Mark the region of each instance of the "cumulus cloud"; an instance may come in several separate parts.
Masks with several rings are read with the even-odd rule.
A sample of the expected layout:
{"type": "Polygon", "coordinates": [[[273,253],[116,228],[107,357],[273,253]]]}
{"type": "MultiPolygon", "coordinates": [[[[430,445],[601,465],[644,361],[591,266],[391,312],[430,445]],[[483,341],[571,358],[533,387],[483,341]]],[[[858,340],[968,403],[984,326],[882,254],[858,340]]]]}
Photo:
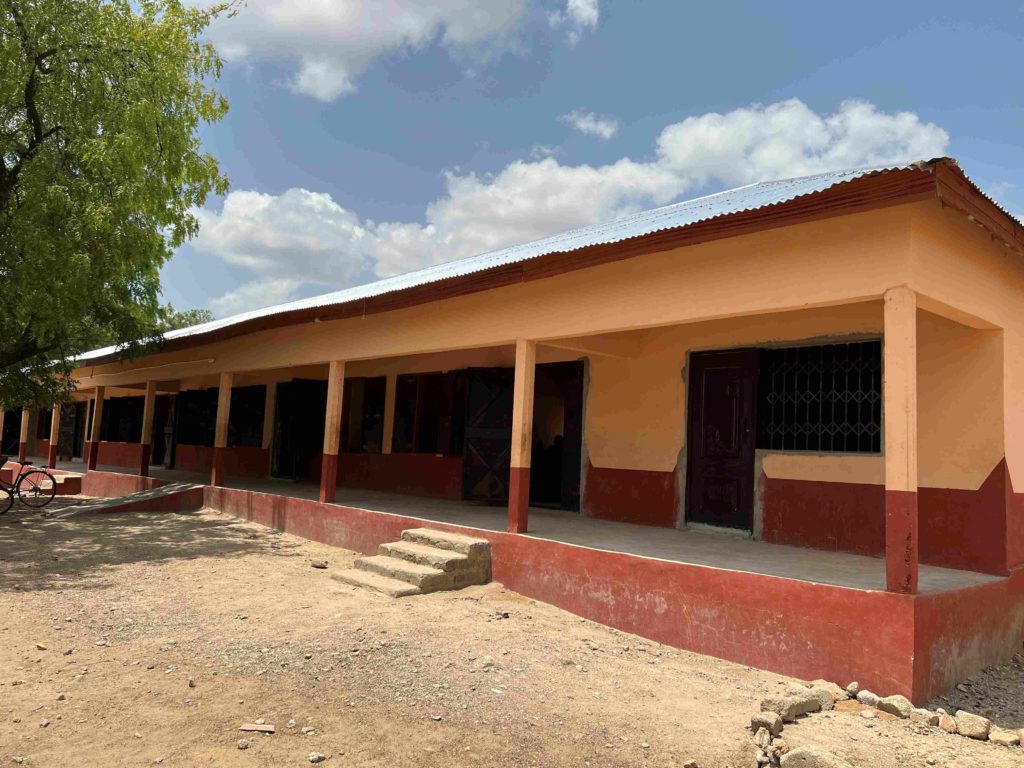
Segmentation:
{"type": "Polygon", "coordinates": [[[883,113],[868,102],[848,101],[832,114],[818,114],[796,99],[772,104],[692,117],[666,127],[657,138],[650,158],[641,162],[626,158],[604,165],[568,165],[553,157],[514,161],[495,174],[447,173],[445,194],[427,205],[422,222],[374,222],[340,206],[328,195],[295,188],[276,196],[242,190],[228,194],[220,211],[199,211],[201,230],[194,247],[252,271],[255,280],[217,300],[217,315],[224,315],[229,307],[250,308],[262,301],[282,301],[304,289],[334,289],[529,240],[571,228],[608,220],[648,207],[668,203],[686,193],[852,167],[924,159],[945,154],[949,134],[911,113],[883,113]]]}
{"type": "Polygon", "coordinates": [[[600,117],[592,112],[583,112],[576,109],[558,118],[580,132],[606,140],[613,138],[618,131],[619,125],[617,120],[605,117],[600,117]]]}
{"type": "Polygon", "coordinates": [[[263,277],[244,284],[226,293],[210,302],[210,309],[216,317],[226,317],[252,309],[265,307],[286,302],[295,298],[302,282],[289,278],[263,277]]]}
{"type": "Polygon", "coordinates": [[[552,27],[567,27],[569,44],[576,45],[585,32],[596,27],[599,20],[599,0],[566,0],[564,8],[550,12],[549,18],[552,27]]]}
{"type": "MultiPolygon", "coordinates": [[[[296,91],[329,102],[355,90],[359,76],[376,60],[386,56],[407,54],[437,43],[461,58],[486,59],[516,46],[523,36],[524,26],[549,0],[323,0],[261,0],[247,4],[234,18],[217,20],[209,33],[226,59],[240,61],[269,61],[282,64],[290,70],[290,86],[296,91]]],[[[573,40],[597,23],[597,0],[570,0],[561,14],[573,40]]]]}

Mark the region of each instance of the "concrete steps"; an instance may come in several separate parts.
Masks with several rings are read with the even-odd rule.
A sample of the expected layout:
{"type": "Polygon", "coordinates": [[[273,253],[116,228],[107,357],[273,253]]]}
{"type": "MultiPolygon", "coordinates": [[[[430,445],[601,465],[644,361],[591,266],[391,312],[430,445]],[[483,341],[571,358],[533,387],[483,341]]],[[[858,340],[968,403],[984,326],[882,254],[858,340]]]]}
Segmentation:
{"type": "Polygon", "coordinates": [[[482,584],[490,581],[490,545],[486,540],[430,529],[423,528],[403,531],[401,540],[381,545],[377,555],[356,558],[353,568],[332,576],[345,584],[372,589],[392,597],[460,589],[473,584],[482,584]]]}

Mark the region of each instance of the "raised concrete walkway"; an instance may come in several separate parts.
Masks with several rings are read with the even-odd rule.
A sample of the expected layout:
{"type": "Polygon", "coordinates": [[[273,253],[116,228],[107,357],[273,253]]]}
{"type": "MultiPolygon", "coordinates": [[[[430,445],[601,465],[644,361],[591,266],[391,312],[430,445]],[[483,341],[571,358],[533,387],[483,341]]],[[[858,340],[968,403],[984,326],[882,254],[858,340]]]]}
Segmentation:
{"type": "MultiPolygon", "coordinates": [[[[662,528],[599,520],[564,511],[530,508],[528,536],[596,549],[670,561],[857,589],[885,591],[886,584],[884,559],[755,541],[726,533],[662,528]]],[[[492,531],[505,531],[507,522],[505,507],[338,487],[335,504],[492,531]]],[[[997,581],[1002,577],[921,564],[919,575],[919,592],[926,593],[950,591],[997,581]]],[[[286,480],[227,478],[226,487],[295,498],[318,499],[319,485],[286,480]]],[[[208,475],[154,467],[150,468],[152,477],[176,482],[208,484],[208,475]]],[[[57,468],[84,472],[82,462],[60,462],[57,468]]],[[[132,469],[102,466],[99,470],[133,475],[132,469]]]]}

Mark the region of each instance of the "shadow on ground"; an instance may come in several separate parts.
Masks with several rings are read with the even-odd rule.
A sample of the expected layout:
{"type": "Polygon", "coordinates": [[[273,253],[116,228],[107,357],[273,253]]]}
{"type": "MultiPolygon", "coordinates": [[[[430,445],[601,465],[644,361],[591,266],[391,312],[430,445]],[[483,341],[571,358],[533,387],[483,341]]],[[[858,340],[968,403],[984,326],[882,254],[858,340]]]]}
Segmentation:
{"type": "MultiPolygon", "coordinates": [[[[106,569],[129,563],[157,563],[177,559],[192,559],[210,556],[224,558],[274,550],[279,556],[295,546],[280,540],[280,534],[270,529],[255,530],[251,525],[236,520],[217,518],[193,512],[94,513],[62,519],[47,519],[39,511],[16,505],[11,511],[0,517],[0,592],[99,587],[104,584],[106,569]]],[[[55,499],[48,509],[53,512],[77,504],[82,500],[55,499]]]]}

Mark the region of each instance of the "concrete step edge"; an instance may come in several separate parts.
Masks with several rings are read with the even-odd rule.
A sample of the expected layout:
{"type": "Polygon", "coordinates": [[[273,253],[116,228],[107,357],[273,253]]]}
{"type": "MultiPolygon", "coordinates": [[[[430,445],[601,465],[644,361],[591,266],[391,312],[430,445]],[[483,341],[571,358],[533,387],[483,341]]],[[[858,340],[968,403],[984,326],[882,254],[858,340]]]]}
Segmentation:
{"type": "Polygon", "coordinates": [[[395,542],[385,543],[380,546],[380,554],[414,563],[431,567],[447,572],[463,569],[472,565],[472,560],[469,555],[412,541],[402,540],[395,542]]]}
{"type": "Polygon", "coordinates": [[[489,553],[490,546],[488,540],[475,538],[460,534],[426,528],[408,529],[402,532],[401,540],[423,544],[437,548],[453,551],[468,555],[475,554],[489,553]]]}
{"type": "Polygon", "coordinates": [[[353,586],[370,589],[392,597],[399,597],[422,594],[421,590],[416,586],[407,582],[385,576],[372,572],[353,568],[332,574],[331,579],[353,586]]]}

